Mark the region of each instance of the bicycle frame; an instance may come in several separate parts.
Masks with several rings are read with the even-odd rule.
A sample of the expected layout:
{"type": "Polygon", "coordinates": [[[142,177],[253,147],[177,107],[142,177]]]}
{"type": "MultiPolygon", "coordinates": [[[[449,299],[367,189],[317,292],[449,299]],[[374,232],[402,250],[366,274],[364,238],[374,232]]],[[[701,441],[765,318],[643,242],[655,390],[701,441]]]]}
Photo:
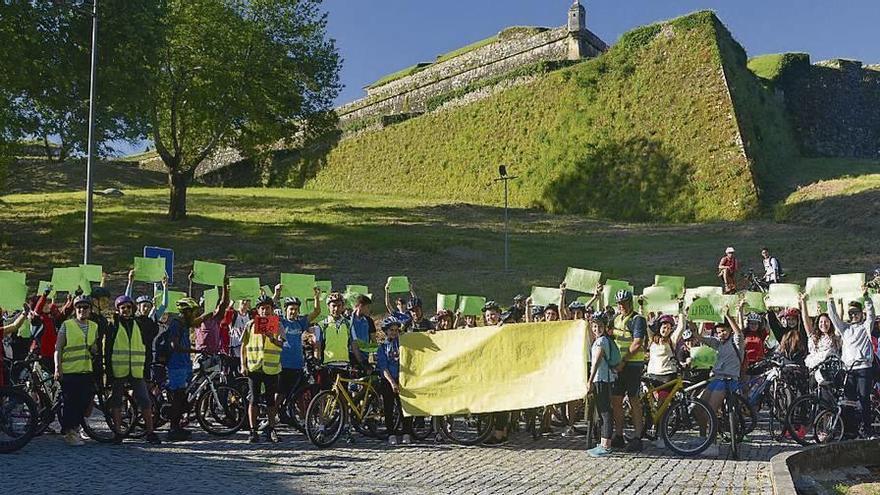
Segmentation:
{"type": "Polygon", "coordinates": [[[375,380],[372,376],[364,378],[351,379],[349,378],[343,378],[341,374],[336,376],[334,384],[334,389],[339,397],[343,399],[350,411],[354,413],[358,421],[362,421],[366,414],[367,403],[363,399],[369,396],[370,392],[377,392],[373,386],[375,380]],[[357,401],[351,395],[347,388],[347,384],[353,384],[360,385],[364,387],[363,391],[356,394],[357,401]],[[359,406],[358,402],[362,403],[359,406]]]}
{"type": "Polygon", "coordinates": [[[684,380],[680,377],[679,377],[656,387],[647,386],[647,392],[644,396],[648,403],[652,421],[656,427],[659,423],[663,415],[675,399],[676,395],[684,389],[684,380]],[[655,392],[668,390],[670,394],[657,406],[657,400],[654,396],[655,392]]]}

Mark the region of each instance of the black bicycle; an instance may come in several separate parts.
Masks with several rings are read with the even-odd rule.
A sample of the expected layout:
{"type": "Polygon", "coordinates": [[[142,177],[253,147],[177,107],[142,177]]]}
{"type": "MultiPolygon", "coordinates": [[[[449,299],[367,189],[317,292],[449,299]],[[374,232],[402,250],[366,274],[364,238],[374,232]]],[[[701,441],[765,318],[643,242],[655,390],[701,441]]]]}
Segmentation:
{"type": "Polygon", "coordinates": [[[10,453],[18,450],[25,446],[36,433],[39,418],[37,406],[27,393],[15,387],[0,387],[0,453],[10,453]]]}

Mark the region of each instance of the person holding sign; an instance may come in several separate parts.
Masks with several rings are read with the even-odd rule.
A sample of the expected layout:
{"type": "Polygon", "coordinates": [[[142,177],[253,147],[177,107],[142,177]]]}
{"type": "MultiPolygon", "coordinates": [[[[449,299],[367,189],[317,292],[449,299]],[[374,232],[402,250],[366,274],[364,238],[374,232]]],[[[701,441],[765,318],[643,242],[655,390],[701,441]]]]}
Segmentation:
{"type": "MultiPolygon", "coordinates": [[[[289,297],[284,300],[284,318],[280,321],[283,334],[283,343],[280,356],[281,370],[279,379],[277,403],[281,404],[283,400],[303,378],[303,371],[305,364],[303,348],[303,339],[311,325],[319,316],[321,312],[320,302],[322,290],[318,287],[314,287],[314,310],[308,315],[302,316],[300,312],[302,301],[296,297],[289,297]]],[[[319,358],[318,348],[313,348],[314,358],[319,358]]]]}
{"type": "Polygon", "coordinates": [[[863,438],[873,438],[871,395],[874,385],[873,372],[872,368],[875,357],[873,351],[871,336],[871,331],[874,324],[875,310],[871,298],[863,286],[864,305],[857,301],[850,302],[847,311],[850,321],[846,322],[841,319],[836,310],[834,297],[830,288],[827,293],[829,315],[835,329],[842,341],[842,354],[841,359],[847,369],[852,370],[854,378],[845,392],[848,399],[859,401],[861,406],[861,416],[862,430],[859,435],[863,438]]]}
{"type": "MultiPolygon", "coordinates": [[[[16,334],[27,319],[28,315],[30,312],[29,308],[25,307],[12,322],[7,324],[0,317],[0,341],[9,336],[16,334]]],[[[4,372],[6,367],[5,365],[0,366],[0,387],[8,386],[4,372]]],[[[6,359],[5,346],[0,345],[0,363],[3,363],[6,359]]],[[[4,313],[3,308],[0,308],[0,316],[4,313]]]]}
{"type": "Polygon", "coordinates": [[[619,290],[615,296],[617,311],[611,325],[614,338],[619,346],[622,358],[615,370],[618,376],[612,394],[615,428],[615,436],[612,441],[613,447],[624,447],[627,452],[639,452],[643,449],[641,438],[644,424],[644,418],[640,396],[641,378],[645,363],[644,342],[647,338],[647,322],[644,317],[636,313],[633,308],[633,294],[628,290],[619,290]],[[624,419],[623,395],[628,395],[632,411],[632,415],[635,432],[632,439],[626,444],[623,434],[624,419]]]}
{"type": "Polygon", "coordinates": [[[741,373],[743,337],[740,327],[729,315],[729,308],[725,306],[723,312],[725,322],[714,324],[715,336],[700,336],[701,341],[718,352],[715,364],[712,369],[712,378],[703,394],[702,398],[707,401],[713,411],[718,412],[728,391],[727,381],[724,379],[732,379],[730,392],[734,392],[738,389],[741,373]]]}
{"type": "MultiPolygon", "coordinates": [[[[804,362],[807,367],[812,368],[823,362],[827,358],[833,356],[840,357],[842,345],[840,336],[836,333],[834,325],[828,313],[821,313],[816,317],[814,326],[813,319],[808,316],[807,305],[807,294],[800,294],[800,302],[802,319],[807,335],[808,354],[804,362]]],[[[822,375],[821,370],[817,370],[814,376],[818,384],[823,385],[828,384],[822,375]]]]}
{"type": "Polygon", "coordinates": [[[368,364],[357,347],[357,338],[352,329],[351,322],[345,315],[345,306],[346,302],[342,293],[334,292],[328,296],[327,300],[329,315],[320,325],[320,347],[323,364],[342,363],[347,363],[362,369],[366,369],[368,364]]]}
{"type": "Polygon", "coordinates": [[[413,297],[408,301],[407,306],[409,317],[409,321],[404,323],[404,330],[408,332],[416,332],[425,331],[434,332],[434,325],[429,319],[425,317],[422,300],[413,294],[413,297]]]}
{"type": "Polygon", "coordinates": [[[263,434],[270,443],[278,443],[280,439],[275,431],[277,420],[277,404],[278,376],[281,371],[281,348],[284,344],[284,336],[280,332],[280,320],[274,313],[274,300],[265,294],[257,299],[257,316],[249,322],[242,336],[241,373],[247,377],[249,387],[248,414],[250,429],[249,443],[257,443],[260,439],[257,431],[258,425],[259,399],[261,394],[267,403],[268,425],[263,434]]]}
{"type": "Polygon", "coordinates": [[[603,313],[597,313],[591,320],[591,329],[594,339],[591,348],[591,369],[589,379],[589,391],[595,398],[597,412],[602,420],[601,439],[599,445],[589,450],[587,454],[593,457],[604,457],[611,453],[613,433],[612,414],[612,389],[617,377],[616,367],[612,366],[612,359],[620,359],[620,354],[607,323],[607,318],[603,313]],[[612,346],[617,351],[612,353],[612,346]]]}
{"type": "Polygon", "coordinates": [[[773,311],[768,312],[768,320],[771,330],[779,343],[778,352],[783,356],[786,361],[803,366],[807,353],[807,338],[806,333],[801,323],[801,314],[799,310],[795,308],[786,308],[777,315],[773,311]]]}
{"type": "MultiPolygon", "coordinates": [[[[197,317],[198,303],[190,297],[183,297],[176,302],[178,314],[170,317],[167,330],[169,346],[170,346],[167,367],[168,378],[166,387],[171,396],[170,422],[171,428],[167,435],[169,441],[187,440],[192,433],[182,427],[182,419],[187,407],[187,389],[192,376],[192,361],[191,354],[199,352],[192,347],[190,333],[194,326],[197,317]]],[[[157,355],[162,351],[157,344],[157,355]]]]}
{"type": "Polygon", "coordinates": [[[357,346],[364,361],[368,360],[369,354],[378,348],[370,342],[375,341],[376,328],[375,323],[371,315],[371,311],[370,306],[372,302],[368,296],[361,294],[356,297],[355,301],[355,305],[350,318],[352,331],[355,337],[357,346]]]}
{"type": "Polygon", "coordinates": [[[85,414],[93,400],[95,392],[95,378],[92,357],[99,354],[99,327],[91,318],[92,302],[88,296],[79,295],[73,303],[75,317],[65,321],[58,332],[54,357],[55,365],[54,379],[61,383],[64,405],[60,422],[65,442],[71,446],[80,446],[84,444],[79,435],[79,428],[85,414]]]}
{"type": "Polygon", "coordinates": [[[728,247],[725,251],[725,256],[722,257],[718,265],[718,277],[722,279],[725,294],[736,294],[736,275],[739,269],[739,264],[735,256],[735,251],[733,247],[728,247]]]}

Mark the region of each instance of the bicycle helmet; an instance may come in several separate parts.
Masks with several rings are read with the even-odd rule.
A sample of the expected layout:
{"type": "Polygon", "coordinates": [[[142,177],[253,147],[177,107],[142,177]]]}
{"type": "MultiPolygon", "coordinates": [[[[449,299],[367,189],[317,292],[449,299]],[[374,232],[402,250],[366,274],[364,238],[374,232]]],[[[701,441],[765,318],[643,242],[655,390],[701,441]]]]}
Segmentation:
{"type": "Polygon", "coordinates": [[[493,300],[489,300],[491,301],[486,302],[482,309],[482,312],[493,311],[500,311],[500,306],[493,300]]]}
{"type": "Polygon", "coordinates": [[[153,300],[150,296],[146,295],[142,295],[137,298],[136,301],[137,304],[148,303],[153,304],[153,300]]]}
{"type": "Polygon", "coordinates": [[[256,308],[262,305],[269,305],[274,307],[274,302],[273,298],[267,295],[261,295],[257,300],[256,304],[256,308]]]}
{"type": "Polygon", "coordinates": [[[284,307],[286,308],[291,305],[296,306],[301,306],[301,300],[298,298],[294,296],[295,297],[289,297],[285,298],[284,303],[284,307]]]}
{"type": "Polygon", "coordinates": [[[532,316],[539,316],[543,314],[545,309],[543,306],[533,306],[532,309],[532,316]]]}
{"type": "Polygon", "coordinates": [[[601,325],[606,326],[608,325],[609,319],[606,313],[598,312],[593,314],[591,318],[591,322],[594,322],[601,325]]]}
{"type": "Polygon", "coordinates": [[[544,310],[545,312],[551,310],[558,312],[560,310],[559,309],[558,305],[554,303],[550,303],[544,307],[544,310]]]}
{"type": "Polygon", "coordinates": [[[415,308],[421,308],[422,306],[422,300],[418,297],[413,297],[408,301],[407,306],[407,310],[411,310],[415,308]]]}
{"type": "Polygon", "coordinates": [[[746,319],[747,323],[762,323],[763,321],[763,317],[759,314],[755,312],[751,312],[746,315],[746,319]]]}
{"type": "Polygon", "coordinates": [[[568,306],[569,311],[585,311],[586,307],[584,303],[580,301],[574,300],[576,301],[572,301],[568,306]]]}
{"type": "Polygon", "coordinates": [[[661,315],[657,322],[658,326],[658,327],[663,325],[664,324],[668,324],[672,326],[675,326],[675,319],[673,316],[669,315],[661,315]]]}
{"type": "Polygon", "coordinates": [[[187,310],[193,310],[197,308],[198,304],[193,298],[189,297],[185,297],[177,301],[176,305],[178,310],[182,311],[187,310]]]}
{"type": "Polygon", "coordinates": [[[873,277],[875,278],[880,277],[880,267],[873,269],[873,277]]]}
{"type": "Polygon", "coordinates": [[[104,297],[108,298],[111,296],[110,292],[106,288],[98,286],[91,290],[91,299],[101,298],[105,298],[104,297]]]}
{"type": "Polygon", "coordinates": [[[798,309],[794,308],[787,308],[780,313],[780,318],[799,318],[800,316],[800,312],[798,309]]]}
{"type": "Polygon", "coordinates": [[[118,309],[121,305],[128,304],[134,304],[134,301],[129,296],[125,295],[119,295],[115,300],[114,306],[118,309]]]}
{"type": "Polygon", "coordinates": [[[514,303],[517,303],[525,301],[527,298],[527,297],[521,294],[517,294],[513,299],[514,303]]]}
{"type": "Polygon", "coordinates": [[[381,324],[381,329],[384,331],[390,330],[389,329],[394,326],[400,327],[401,323],[398,319],[392,316],[389,316],[384,319],[381,324]]]}
{"type": "Polygon", "coordinates": [[[685,328],[682,333],[681,337],[685,340],[689,340],[689,339],[693,338],[693,333],[691,329],[689,328],[685,328]]]}
{"type": "Polygon", "coordinates": [[[80,295],[75,298],[73,303],[74,307],[79,307],[83,306],[87,307],[91,307],[92,302],[90,297],[85,295],[80,295]]]}
{"type": "Polygon", "coordinates": [[[628,290],[619,290],[616,294],[615,301],[618,303],[627,302],[631,302],[633,299],[633,293],[628,290]]]}
{"type": "Polygon", "coordinates": [[[329,305],[335,303],[339,303],[344,304],[345,300],[342,294],[338,292],[332,292],[328,295],[327,300],[327,304],[329,305]]]}

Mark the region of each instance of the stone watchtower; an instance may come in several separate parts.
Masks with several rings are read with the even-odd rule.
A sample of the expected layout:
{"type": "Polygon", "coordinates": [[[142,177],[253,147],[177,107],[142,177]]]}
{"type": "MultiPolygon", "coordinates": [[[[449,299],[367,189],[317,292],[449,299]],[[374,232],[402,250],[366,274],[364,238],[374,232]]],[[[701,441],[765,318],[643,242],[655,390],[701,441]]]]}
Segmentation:
{"type": "Polygon", "coordinates": [[[567,58],[570,60],[576,60],[598,56],[602,52],[606,50],[608,46],[586,28],[586,10],[579,0],[575,0],[569,10],[567,25],[569,36],[568,43],[567,58]]]}

